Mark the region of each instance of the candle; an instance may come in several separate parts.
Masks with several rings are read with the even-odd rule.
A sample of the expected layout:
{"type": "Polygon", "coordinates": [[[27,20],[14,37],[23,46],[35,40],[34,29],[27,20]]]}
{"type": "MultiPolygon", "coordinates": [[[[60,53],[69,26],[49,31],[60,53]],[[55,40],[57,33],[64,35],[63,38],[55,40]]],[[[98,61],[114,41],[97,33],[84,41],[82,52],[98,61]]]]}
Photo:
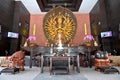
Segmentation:
{"type": "Polygon", "coordinates": [[[84,26],[84,30],[86,36],[87,34],[87,27],[85,22],[84,26]]]}
{"type": "Polygon", "coordinates": [[[33,29],[33,34],[35,37],[36,29],[36,24],[34,24],[33,29]]]}

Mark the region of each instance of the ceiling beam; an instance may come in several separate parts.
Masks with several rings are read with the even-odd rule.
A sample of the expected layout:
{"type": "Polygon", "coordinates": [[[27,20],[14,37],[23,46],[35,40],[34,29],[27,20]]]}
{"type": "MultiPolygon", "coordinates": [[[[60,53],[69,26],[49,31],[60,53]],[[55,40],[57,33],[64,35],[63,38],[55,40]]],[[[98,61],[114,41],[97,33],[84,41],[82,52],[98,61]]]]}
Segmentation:
{"type": "Polygon", "coordinates": [[[82,2],[82,0],[37,0],[37,2],[42,12],[48,12],[49,10],[53,8],[53,4],[55,4],[57,6],[61,6],[65,7],[65,2],[67,4],[66,7],[67,8],[73,11],[78,11],[80,6],[82,2]]]}

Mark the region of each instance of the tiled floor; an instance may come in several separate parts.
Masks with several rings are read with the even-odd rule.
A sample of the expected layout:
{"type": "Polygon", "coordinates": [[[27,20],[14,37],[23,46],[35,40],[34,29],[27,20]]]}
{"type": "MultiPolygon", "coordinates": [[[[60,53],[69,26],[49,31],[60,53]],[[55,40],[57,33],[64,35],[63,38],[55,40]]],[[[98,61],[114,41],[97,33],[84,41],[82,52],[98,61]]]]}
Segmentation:
{"type": "MultiPolygon", "coordinates": [[[[80,73],[74,72],[71,70],[70,75],[50,75],[49,72],[48,68],[45,68],[44,73],[42,74],[40,72],[40,68],[38,67],[29,68],[27,65],[25,68],[26,70],[22,72],[18,73],[17,73],[14,75],[10,73],[2,73],[0,76],[0,80],[37,80],[36,76],[37,78],[39,75],[43,77],[42,78],[43,79],[40,79],[41,77],[39,77],[39,79],[40,80],[45,80],[49,79],[50,80],[54,80],[51,78],[55,77],[55,79],[60,80],[73,80],[71,79],[76,80],[85,80],[86,77],[88,80],[120,80],[120,74],[115,73],[113,74],[105,74],[94,70],[94,68],[82,68],[81,66],[80,71],[81,71],[80,73]],[[80,79],[81,76],[83,76],[83,79],[80,79]]],[[[117,67],[119,70],[120,72],[120,67],[117,67]]],[[[1,68],[0,68],[1,71],[3,69],[1,68]]]]}

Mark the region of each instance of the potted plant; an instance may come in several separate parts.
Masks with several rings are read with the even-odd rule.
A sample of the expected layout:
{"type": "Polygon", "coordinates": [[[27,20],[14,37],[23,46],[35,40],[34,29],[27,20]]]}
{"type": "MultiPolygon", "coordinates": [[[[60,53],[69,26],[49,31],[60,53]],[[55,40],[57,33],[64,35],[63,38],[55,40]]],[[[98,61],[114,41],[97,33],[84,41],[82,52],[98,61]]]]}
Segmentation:
{"type": "Polygon", "coordinates": [[[29,40],[29,46],[32,47],[36,46],[37,45],[36,41],[36,37],[34,36],[29,36],[27,40],[28,42],[29,40]]]}
{"type": "Polygon", "coordinates": [[[94,41],[94,37],[91,35],[87,35],[84,37],[85,43],[83,43],[87,46],[91,46],[92,44],[93,39],[94,41]]]}

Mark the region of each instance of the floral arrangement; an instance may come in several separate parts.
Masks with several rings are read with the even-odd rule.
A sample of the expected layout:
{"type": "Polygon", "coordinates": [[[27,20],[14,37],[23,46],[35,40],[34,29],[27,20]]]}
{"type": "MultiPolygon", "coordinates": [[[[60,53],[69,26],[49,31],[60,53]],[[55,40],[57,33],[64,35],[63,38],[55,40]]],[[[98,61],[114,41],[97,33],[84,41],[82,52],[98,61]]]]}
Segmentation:
{"type": "Polygon", "coordinates": [[[36,37],[34,36],[29,36],[27,40],[27,41],[29,45],[29,46],[33,46],[37,45],[36,41],[36,37]]]}
{"type": "Polygon", "coordinates": [[[27,40],[30,40],[28,41],[32,42],[36,41],[36,37],[34,36],[29,36],[27,40]]]}
{"type": "Polygon", "coordinates": [[[36,37],[34,36],[29,36],[26,41],[24,45],[25,47],[28,46],[32,47],[38,44],[36,42],[36,37]]]}
{"type": "Polygon", "coordinates": [[[84,37],[85,43],[86,44],[92,44],[92,41],[94,41],[94,37],[91,35],[87,35],[84,37]]]}

